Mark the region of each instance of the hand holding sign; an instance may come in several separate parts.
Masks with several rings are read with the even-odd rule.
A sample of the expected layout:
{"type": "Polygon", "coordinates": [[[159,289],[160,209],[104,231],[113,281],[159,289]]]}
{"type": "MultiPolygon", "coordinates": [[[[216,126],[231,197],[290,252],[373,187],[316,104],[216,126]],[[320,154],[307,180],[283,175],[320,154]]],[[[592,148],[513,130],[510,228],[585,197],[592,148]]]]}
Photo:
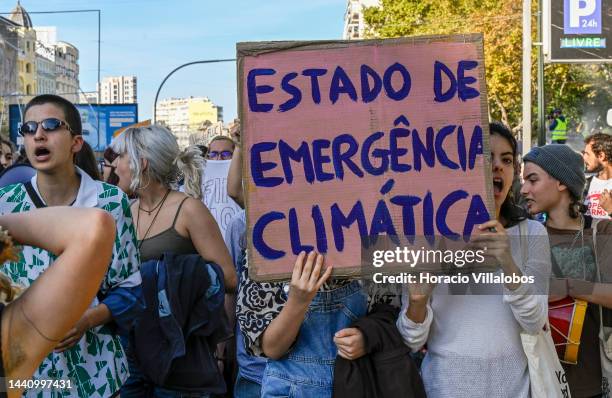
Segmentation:
{"type": "Polygon", "coordinates": [[[305,252],[300,253],[296,261],[292,276],[288,300],[301,307],[307,307],[315,296],[317,292],[323,284],[330,277],[333,266],[328,266],[321,275],[324,262],[324,256],[313,251],[306,256],[305,252]]]}

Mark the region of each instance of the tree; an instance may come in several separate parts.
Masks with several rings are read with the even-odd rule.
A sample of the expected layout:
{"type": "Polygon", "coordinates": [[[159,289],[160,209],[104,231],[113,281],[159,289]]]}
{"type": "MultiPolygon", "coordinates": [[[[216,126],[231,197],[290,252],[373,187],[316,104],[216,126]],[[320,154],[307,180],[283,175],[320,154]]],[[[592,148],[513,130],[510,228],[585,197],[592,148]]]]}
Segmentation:
{"type": "MultiPolygon", "coordinates": [[[[392,37],[439,34],[458,34],[483,32],[488,100],[491,117],[499,120],[508,125],[515,131],[520,129],[522,108],[522,1],[518,0],[381,0],[381,7],[369,7],[364,10],[367,37],[392,37]]],[[[579,120],[584,111],[584,106],[605,100],[607,104],[611,103],[612,95],[609,83],[611,72],[610,66],[588,66],[561,64],[546,65],[545,72],[546,101],[554,107],[562,107],[571,120],[579,120]]],[[[532,53],[533,59],[532,84],[533,102],[535,111],[536,78],[535,49],[532,53]]],[[[533,2],[531,15],[535,15],[537,3],[533,2]]],[[[531,26],[535,26],[534,19],[531,26]]]]}

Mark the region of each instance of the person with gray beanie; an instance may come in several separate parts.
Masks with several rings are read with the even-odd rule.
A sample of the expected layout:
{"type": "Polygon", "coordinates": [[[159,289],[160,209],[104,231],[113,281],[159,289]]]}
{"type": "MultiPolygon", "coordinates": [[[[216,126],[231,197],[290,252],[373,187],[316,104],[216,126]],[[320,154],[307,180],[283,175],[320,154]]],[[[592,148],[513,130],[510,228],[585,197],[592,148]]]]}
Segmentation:
{"type": "MultiPolygon", "coordinates": [[[[612,247],[610,236],[612,232],[612,222],[605,220],[594,220],[589,216],[585,216],[582,198],[585,182],[583,157],[565,144],[551,144],[532,149],[523,159],[525,163],[523,173],[524,183],[520,193],[525,197],[530,214],[547,213],[546,226],[550,238],[553,278],[550,284],[549,308],[561,305],[556,301],[569,297],[588,302],[576,361],[571,364],[564,363],[566,375],[572,397],[588,397],[609,396],[609,380],[612,380],[612,361],[605,353],[612,348],[609,329],[612,325],[612,247]]],[[[559,356],[563,363],[567,358],[564,354],[559,356]]]]}

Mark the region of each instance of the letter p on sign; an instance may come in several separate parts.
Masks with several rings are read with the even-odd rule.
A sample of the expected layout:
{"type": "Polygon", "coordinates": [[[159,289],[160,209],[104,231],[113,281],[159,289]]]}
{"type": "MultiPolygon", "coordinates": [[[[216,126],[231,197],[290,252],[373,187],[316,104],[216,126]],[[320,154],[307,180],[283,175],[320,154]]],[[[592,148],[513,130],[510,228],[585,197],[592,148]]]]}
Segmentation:
{"type": "Polygon", "coordinates": [[[601,34],[601,21],[602,7],[601,0],[564,0],[564,34],[601,34]]]}

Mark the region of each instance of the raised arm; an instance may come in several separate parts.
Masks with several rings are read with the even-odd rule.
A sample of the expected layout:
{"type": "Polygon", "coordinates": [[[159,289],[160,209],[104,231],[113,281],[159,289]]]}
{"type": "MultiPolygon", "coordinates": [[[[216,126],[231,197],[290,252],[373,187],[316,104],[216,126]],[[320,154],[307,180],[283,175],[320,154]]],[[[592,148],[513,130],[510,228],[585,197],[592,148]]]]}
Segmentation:
{"type": "MultiPolygon", "coordinates": [[[[102,210],[55,207],[51,209],[35,210],[25,213],[0,216],[0,225],[9,231],[17,243],[41,248],[60,256],[16,301],[8,305],[2,315],[2,355],[7,379],[29,379],[43,359],[57,344],[67,331],[73,327],[91,303],[100,286],[101,281],[108,267],[115,235],[115,226],[112,217],[102,210]]],[[[19,396],[19,391],[10,389],[9,396],[19,396]]]]}
{"type": "Polygon", "coordinates": [[[230,165],[227,181],[227,193],[241,208],[245,208],[244,201],[242,178],[242,157],[240,120],[236,120],[231,132],[232,138],[235,141],[236,145],[230,165]]]}

